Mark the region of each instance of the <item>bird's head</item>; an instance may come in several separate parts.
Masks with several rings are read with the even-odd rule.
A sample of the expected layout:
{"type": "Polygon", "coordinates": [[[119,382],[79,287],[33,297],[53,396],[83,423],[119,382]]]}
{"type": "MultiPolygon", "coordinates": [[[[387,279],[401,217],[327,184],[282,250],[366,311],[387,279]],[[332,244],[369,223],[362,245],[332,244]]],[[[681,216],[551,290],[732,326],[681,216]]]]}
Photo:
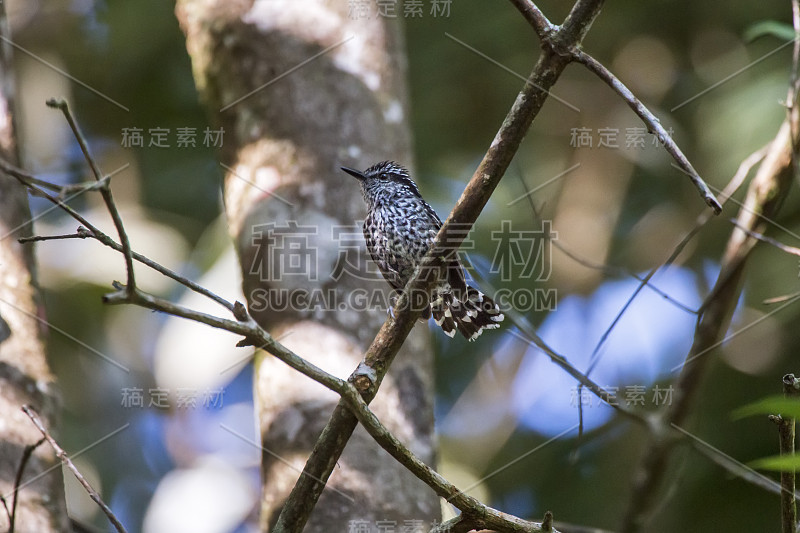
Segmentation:
{"type": "Polygon", "coordinates": [[[411,178],[407,169],[392,161],[383,161],[372,166],[362,172],[351,168],[341,167],[342,170],[359,180],[366,202],[371,203],[382,197],[393,196],[397,194],[408,194],[422,198],[415,182],[411,178]]]}

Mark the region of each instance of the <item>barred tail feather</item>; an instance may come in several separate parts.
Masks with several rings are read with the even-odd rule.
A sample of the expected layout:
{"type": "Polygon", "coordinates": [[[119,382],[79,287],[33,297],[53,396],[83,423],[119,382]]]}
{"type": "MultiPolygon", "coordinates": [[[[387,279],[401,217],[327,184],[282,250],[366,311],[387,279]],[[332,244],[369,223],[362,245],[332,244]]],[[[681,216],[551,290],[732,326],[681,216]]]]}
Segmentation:
{"type": "Polygon", "coordinates": [[[440,293],[431,304],[431,313],[435,321],[449,337],[453,337],[456,331],[460,332],[468,341],[473,341],[479,337],[484,329],[493,329],[498,328],[504,317],[496,303],[490,298],[471,286],[467,286],[466,294],[459,299],[451,292],[440,293]]]}

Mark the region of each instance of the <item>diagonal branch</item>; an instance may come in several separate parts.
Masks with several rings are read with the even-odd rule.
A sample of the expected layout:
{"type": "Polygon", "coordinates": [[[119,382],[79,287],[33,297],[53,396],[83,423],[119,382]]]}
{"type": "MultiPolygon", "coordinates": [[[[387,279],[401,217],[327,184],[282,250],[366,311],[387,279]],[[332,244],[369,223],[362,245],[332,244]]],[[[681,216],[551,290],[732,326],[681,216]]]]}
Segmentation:
{"type": "Polygon", "coordinates": [[[588,54],[580,50],[574,50],[574,60],[582,64],[612,88],[628,105],[644,123],[647,127],[649,132],[655,134],[667,151],[675,160],[679,166],[687,175],[698,190],[706,203],[717,215],[721,212],[722,206],[704,181],[658,119],[617,77],[598,61],[588,54]]]}
{"type": "Polygon", "coordinates": [[[87,481],[74,464],[67,454],[50,434],[34,409],[28,405],[24,405],[22,409],[52,447],[61,461],[74,475],[87,492],[91,498],[103,511],[119,533],[126,533],[126,529],[124,526],[105,503],[97,492],[87,481]]]}
{"type": "MultiPolygon", "coordinates": [[[[570,62],[574,61],[584,65],[612,88],[644,122],[650,132],[656,135],[679,166],[688,176],[701,195],[706,204],[718,215],[721,211],[721,205],[709,188],[656,117],[617,77],[598,61],[580,49],[582,36],[574,42],[564,41],[560,36],[571,27],[571,21],[583,21],[585,12],[595,7],[599,10],[600,5],[590,6],[576,4],[561,31],[557,30],[531,0],[510,0],[531,25],[541,40],[544,49],[568,58],[570,62]]],[[[573,25],[584,35],[590,25],[591,21],[584,25],[577,23],[573,25]]]]}
{"type": "Polygon", "coordinates": [[[434,490],[437,494],[462,511],[462,520],[468,518],[473,529],[492,529],[500,531],[538,532],[555,530],[546,528],[541,524],[526,521],[484,505],[477,499],[464,493],[417,457],[409,450],[386,428],[369,408],[365,400],[352,385],[346,382],[339,392],[343,400],[356,418],[379,445],[410,471],[434,490]]]}
{"type": "MultiPolygon", "coordinates": [[[[792,143],[790,121],[786,120],[771,145],[749,188],[726,248],[717,282],[701,307],[701,315],[696,326],[693,345],[687,357],[675,386],[674,401],[663,411],[659,425],[666,430],[673,426],[682,426],[689,414],[698,392],[701,381],[712,359],[709,353],[720,341],[727,329],[741,293],[741,280],[745,266],[757,240],[740,228],[745,228],[751,232],[762,233],[767,220],[776,216],[787,193],[792,179],[792,155],[794,148],[792,143]]],[[[631,533],[645,529],[667,471],[667,462],[676,439],[668,431],[656,431],[651,434],[646,450],[637,471],[631,497],[621,530],[625,533],[631,533]]]]}
{"type": "MultiPolygon", "coordinates": [[[[364,361],[349,379],[357,384],[367,404],[372,400],[395,355],[411,330],[421,311],[411,311],[409,294],[431,294],[437,277],[429,275],[432,271],[443,268],[455,253],[466,235],[465,230],[472,226],[506,171],[533,119],[542,107],[548,95],[547,91],[554,85],[570,60],[550,49],[544,49],[526,84],[520,92],[480,164],[438,234],[420,269],[407,285],[394,310],[394,316],[385,322],[367,352],[364,361]]],[[[304,468],[304,475],[300,476],[282,510],[275,527],[278,532],[301,532],[324,488],[324,484],[315,480],[327,481],[358,421],[342,399],[338,404],[315,446],[304,468]]],[[[577,0],[563,25],[551,38],[563,46],[576,46],[580,43],[603,4],[603,0],[577,0]]]]}
{"type": "Polygon", "coordinates": [[[531,0],[511,0],[512,4],[519,10],[524,17],[533,27],[539,37],[543,40],[550,37],[558,28],[551,23],[539,8],[531,0]]]}

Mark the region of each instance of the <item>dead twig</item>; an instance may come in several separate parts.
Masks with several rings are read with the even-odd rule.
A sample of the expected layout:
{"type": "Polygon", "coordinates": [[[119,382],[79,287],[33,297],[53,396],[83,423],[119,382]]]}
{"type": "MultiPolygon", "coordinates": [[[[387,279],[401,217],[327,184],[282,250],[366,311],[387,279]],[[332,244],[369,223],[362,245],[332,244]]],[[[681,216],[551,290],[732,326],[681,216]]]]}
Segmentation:
{"type": "Polygon", "coordinates": [[[88,482],[71,460],[66,453],[49,433],[35,411],[31,406],[26,405],[21,408],[52,447],[63,464],[71,471],[78,481],[85,489],[90,497],[103,511],[119,533],[126,533],[126,529],[96,491],[88,482]]]}

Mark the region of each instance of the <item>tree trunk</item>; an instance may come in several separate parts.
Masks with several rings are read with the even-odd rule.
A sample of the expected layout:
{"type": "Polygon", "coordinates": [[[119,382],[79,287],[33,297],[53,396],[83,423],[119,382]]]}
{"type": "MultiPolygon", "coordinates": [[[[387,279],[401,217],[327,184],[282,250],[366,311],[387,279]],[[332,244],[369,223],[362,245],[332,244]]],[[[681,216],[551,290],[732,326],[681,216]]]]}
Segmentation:
{"type": "MultiPolygon", "coordinates": [[[[384,319],[389,295],[387,284],[366,271],[366,253],[360,226],[366,210],[356,181],[339,170],[340,165],[362,168],[388,158],[409,165],[411,160],[401,20],[387,17],[349,18],[348,3],[313,0],[240,2],[179,0],[176,13],[187,38],[196,84],[218,127],[223,128],[222,163],[226,167],[225,190],[226,210],[241,262],[244,290],[252,315],[280,341],[315,364],[343,378],[354,370],[384,319]],[[378,295],[377,305],[360,305],[378,295]]],[[[349,442],[308,524],[307,531],[348,531],[353,525],[373,531],[389,523],[399,528],[427,524],[439,517],[439,499],[377,446],[365,432],[358,430],[349,442]]],[[[339,398],[265,354],[256,358],[255,393],[263,448],[261,518],[262,531],[273,525],[308,455],[339,398]]],[[[426,328],[420,325],[407,341],[373,406],[380,419],[423,460],[434,461],[432,355],[426,328]]]]}
{"type": "MultiPolygon", "coordinates": [[[[35,407],[49,428],[53,429],[60,401],[46,359],[42,335],[44,328],[35,281],[35,270],[32,245],[17,243],[18,238],[31,235],[32,223],[26,190],[13,178],[3,175],[0,179],[0,414],[0,492],[11,509],[14,496],[15,480],[26,446],[36,443],[42,436],[21,409],[25,403],[35,407]]],[[[27,464],[17,495],[15,530],[19,532],[61,532],[69,530],[69,523],[66,511],[63,480],[60,465],[49,445],[45,444],[36,449],[27,464]]],[[[11,60],[11,48],[5,40],[0,47],[0,157],[17,166],[19,158],[15,132],[13,99],[15,88],[11,60]]],[[[7,39],[9,35],[4,3],[0,3],[0,35],[7,39]]],[[[9,516],[0,508],[0,530],[8,531],[9,516]]]]}

